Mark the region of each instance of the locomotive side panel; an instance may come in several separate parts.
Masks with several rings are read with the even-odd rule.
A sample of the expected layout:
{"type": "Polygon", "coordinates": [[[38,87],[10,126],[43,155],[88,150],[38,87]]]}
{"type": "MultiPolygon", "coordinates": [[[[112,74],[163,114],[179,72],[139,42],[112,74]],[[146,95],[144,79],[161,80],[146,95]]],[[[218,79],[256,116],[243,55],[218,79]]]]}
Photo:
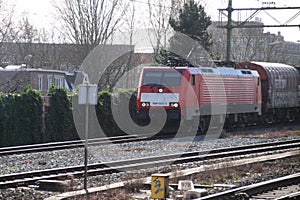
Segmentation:
{"type": "Polygon", "coordinates": [[[261,113],[261,88],[258,74],[254,71],[247,70],[245,71],[237,70],[230,68],[219,68],[211,69],[201,68],[199,69],[190,69],[191,74],[196,74],[200,77],[199,82],[200,87],[198,91],[196,91],[199,95],[200,114],[201,115],[229,114],[240,113],[261,113]]]}

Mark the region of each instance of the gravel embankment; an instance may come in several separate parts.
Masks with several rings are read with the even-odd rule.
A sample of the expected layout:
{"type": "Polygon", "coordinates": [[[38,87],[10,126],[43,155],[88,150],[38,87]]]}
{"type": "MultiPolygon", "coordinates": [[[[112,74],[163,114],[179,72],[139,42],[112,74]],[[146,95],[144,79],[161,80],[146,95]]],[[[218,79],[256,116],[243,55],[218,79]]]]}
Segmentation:
{"type": "MultiPolygon", "coordinates": [[[[222,184],[234,185],[239,187],[269,180],[289,175],[294,174],[300,172],[300,161],[299,163],[300,155],[294,157],[275,160],[258,163],[254,163],[241,166],[234,167],[230,167],[225,170],[221,169],[217,170],[209,171],[193,176],[193,181],[200,184],[209,185],[217,183],[222,184]]],[[[218,188],[208,189],[209,193],[213,193],[218,192],[225,190],[225,188],[220,187],[218,188]]]]}
{"type": "MultiPolygon", "coordinates": [[[[214,140],[203,140],[202,135],[196,138],[194,142],[190,142],[191,138],[185,138],[169,140],[159,140],[135,142],[124,144],[114,144],[98,146],[93,146],[89,148],[89,163],[106,162],[140,157],[153,156],[191,151],[200,151],[212,149],[236,146],[253,144],[286,140],[288,140],[297,137],[290,137],[271,139],[249,139],[245,138],[241,139],[235,138],[230,138],[214,140]]],[[[83,148],[76,148],[78,149],[61,150],[46,152],[25,154],[4,156],[0,158],[0,174],[6,174],[45,169],[78,165],[82,165],[84,160],[83,157],[84,153],[83,148]]],[[[1,190],[0,199],[41,199],[54,194],[47,192],[35,190],[34,187],[32,189],[22,188],[1,190]]],[[[117,174],[92,177],[89,178],[89,186],[92,187],[122,181],[120,180],[128,179],[128,173],[122,172],[117,174]]],[[[82,180],[74,180],[74,188],[78,189],[82,187],[82,180]]],[[[141,174],[146,173],[146,170],[140,172],[141,174]]],[[[185,168],[184,164],[181,168],[185,168]]],[[[192,167],[188,165],[185,167],[192,167]]],[[[161,170],[157,168],[156,171],[161,170]]]]}
{"type": "MultiPolygon", "coordinates": [[[[120,144],[113,144],[98,146],[93,146],[89,147],[89,163],[105,162],[151,156],[163,155],[175,153],[179,153],[193,151],[200,151],[228,147],[253,144],[286,140],[297,137],[293,137],[270,139],[248,139],[246,138],[242,139],[232,138],[213,140],[207,140],[203,141],[203,137],[199,136],[194,142],[190,142],[189,138],[169,140],[158,140],[135,142],[120,144]]],[[[75,149],[60,150],[45,152],[24,154],[3,156],[0,159],[0,174],[18,173],[22,172],[54,168],[79,165],[82,165],[84,161],[84,148],[77,148],[75,149]]]]}

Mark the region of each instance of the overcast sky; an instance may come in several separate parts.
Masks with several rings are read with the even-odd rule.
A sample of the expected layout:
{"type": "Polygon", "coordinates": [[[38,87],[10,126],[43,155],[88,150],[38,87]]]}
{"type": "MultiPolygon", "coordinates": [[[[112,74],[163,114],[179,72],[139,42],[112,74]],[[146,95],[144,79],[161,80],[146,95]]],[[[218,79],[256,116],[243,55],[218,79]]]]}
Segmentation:
{"type": "MultiPolygon", "coordinates": [[[[52,25],[57,22],[53,20],[54,16],[53,17],[54,10],[51,3],[52,0],[11,0],[15,3],[18,14],[25,13],[30,17],[32,22],[34,22],[37,27],[47,27],[48,24],[52,25]]],[[[253,8],[262,7],[263,3],[261,2],[275,2],[277,7],[300,7],[300,0],[238,0],[233,0],[233,8],[253,8]]],[[[300,10],[281,10],[279,11],[273,11],[261,12],[255,17],[261,18],[262,22],[266,24],[273,24],[278,25],[278,23],[284,23],[287,21],[297,13],[300,12],[300,10]]],[[[228,5],[228,0],[201,0],[205,2],[204,4],[206,11],[212,18],[213,21],[218,20],[219,16],[218,8],[226,8],[228,5]]],[[[276,34],[280,31],[287,41],[300,41],[300,30],[298,26],[294,28],[273,28],[265,29],[265,31],[269,31],[276,34]]],[[[242,20],[251,15],[253,11],[245,11],[240,14],[236,10],[233,14],[234,20],[237,20],[238,18],[242,19],[242,20]]],[[[291,24],[300,24],[300,15],[290,23],[291,24]]],[[[147,2],[149,0],[138,0],[143,2],[147,2]]],[[[139,6],[140,8],[143,4],[141,2],[139,6]]],[[[222,20],[226,20],[225,18],[222,20]]]]}

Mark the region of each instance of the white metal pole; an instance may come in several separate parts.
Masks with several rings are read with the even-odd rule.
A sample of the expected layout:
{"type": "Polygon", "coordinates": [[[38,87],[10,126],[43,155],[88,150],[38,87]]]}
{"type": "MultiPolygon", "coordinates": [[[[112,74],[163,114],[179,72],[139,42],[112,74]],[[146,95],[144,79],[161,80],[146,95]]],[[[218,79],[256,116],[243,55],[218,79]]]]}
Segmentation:
{"type": "Polygon", "coordinates": [[[83,82],[80,86],[79,84],[78,97],[78,104],[81,105],[85,105],[85,131],[84,136],[85,134],[84,153],[84,188],[88,198],[88,188],[87,184],[88,174],[88,144],[89,124],[89,105],[97,105],[97,85],[93,84],[90,84],[88,78],[87,74],[84,74],[84,78],[83,82]]]}
{"type": "Polygon", "coordinates": [[[84,189],[85,189],[87,194],[88,194],[87,185],[87,179],[88,173],[87,175],[88,165],[88,133],[89,129],[88,128],[89,123],[88,119],[89,117],[89,103],[88,99],[89,95],[89,83],[86,83],[86,106],[85,115],[86,113],[85,120],[85,137],[84,160],[84,189]]]}

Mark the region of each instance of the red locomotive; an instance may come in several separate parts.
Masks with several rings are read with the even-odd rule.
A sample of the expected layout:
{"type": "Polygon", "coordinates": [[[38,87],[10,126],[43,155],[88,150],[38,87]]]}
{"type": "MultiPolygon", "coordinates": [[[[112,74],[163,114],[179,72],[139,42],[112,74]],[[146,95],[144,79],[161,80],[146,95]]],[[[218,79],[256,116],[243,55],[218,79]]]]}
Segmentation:
{"type": "Polygon", "coordinates": [[[231,127],[239,125],[255,124],[264,121],[272,121],[278,115],[288,115],[287,120],[299,120],[300,96],[300,79],[299,71],[293,67],[284,65],[273,67],[267,67],[261,63],[244,62],[236,65],[235,68],[223,67],[217,67],[213,68],[207,67],[146,67],[142,70],[137,96],[137,115],[139,122],[150,123],[149,110],[163,109],[167,112],[167,121],[196,121],[199,125],[200,131],[205,131],[208,127],[211,116],[220,116],[220,120],[224,118],[226,122],[226,126],[231,127]]]}

